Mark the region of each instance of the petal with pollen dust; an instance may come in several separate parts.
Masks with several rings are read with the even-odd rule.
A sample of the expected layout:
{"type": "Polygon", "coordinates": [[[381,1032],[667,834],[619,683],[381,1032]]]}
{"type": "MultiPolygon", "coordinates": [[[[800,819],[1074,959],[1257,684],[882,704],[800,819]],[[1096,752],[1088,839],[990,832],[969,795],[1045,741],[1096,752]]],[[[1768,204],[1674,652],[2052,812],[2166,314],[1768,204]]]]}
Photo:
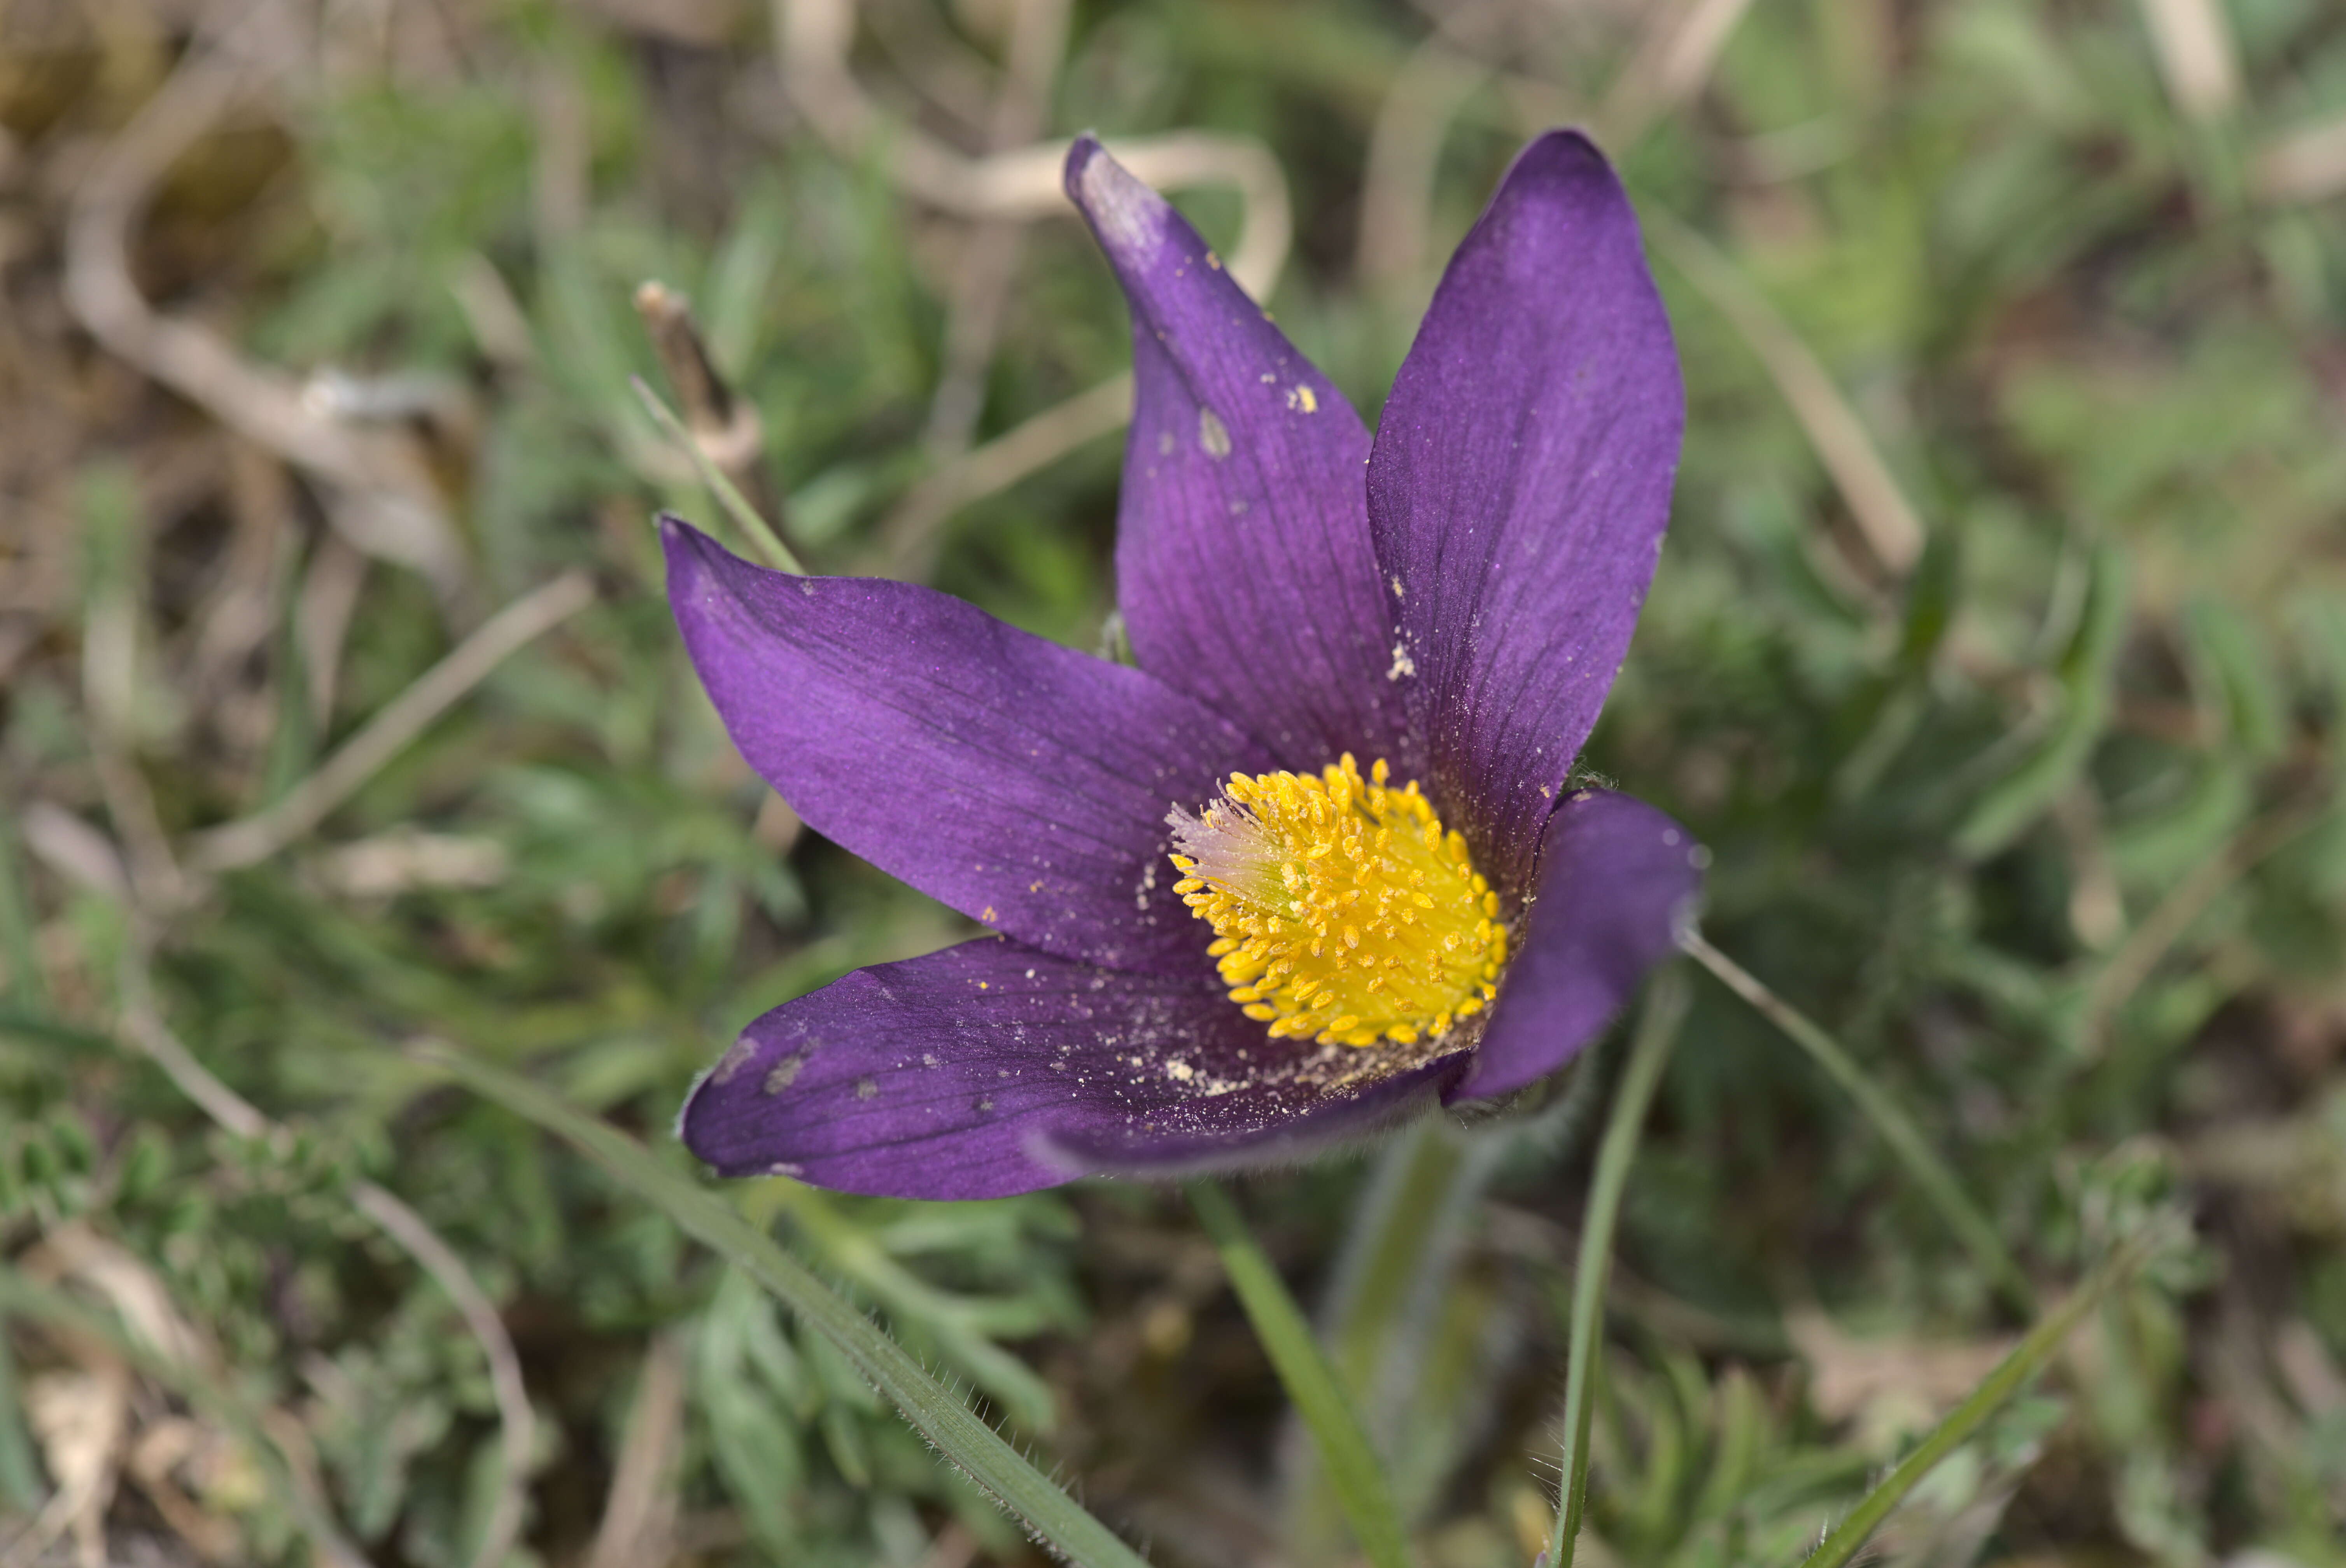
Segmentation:
{"type": "Polygon", "coordinates": [[[1408,777],[1419,766],[1402,725],[1407,662],[1398,660],[1367,524],[1362,471],[1370,442],[1353,409],[1222,270],[1199,236],[1173,208],[1086,137],[1076,141],[1066,168],[1066,188],[1089,221],[1131,305],[1137,391],[1120,492],[1117,568],[1121,606],[1138,665],[1230,716],[1279,754],[1281,767],[1315,769],[1346,750],[1388,759],[1408,777]]]}
{"type": "Polygon", "coordinates": [[[1229,770],[1262,765],[1253,747],[1222,718],[1151,677],[1025,634],[951,596],[914,585],[879,579],[795,577],[750,565],[678,520],[663,521],[671,607],[700,678],[744,758],[821,834],[960,911],[1044,950],[1110,966],[1207,973],[1207,931],[1172,892],[1164,817],[1170,802],[1206,799],[1229,770]]]}
{"type": "Polygon", "coordinates": [[[1552,132],[1527,147],[1450,263],[1382,413],[1368,472],[1368,508],[1402,646],[1420,675],[1413,695],[1432,748],[1430,788],[1501,886],[1522,886],[1540,830],[1624,658],[1661,545],[1683,421],[1683,394],[1672,337],[1626,195],[1599,152],[1576,132],[1552,132]]]}
{"type": "Polygon", "coordinates": [[[678,1129],[688,1148],[724,1175],[784,1174],[837,1190],[923,1198],[975,1198],[1021,1193],[1090,1174],[1145,1173],[1282,1158],[1318,1143],[1371,1128],[1431,1099],[1459,1067],[1457,1054],[1382,1074],[1369,1053],[1275,1043],[1224,997],[1207,971],[1188,977],[1110,971],[1054,958],[998,938],[985,938],[909,961],[865,969],[760,1017],[690,1096],[678,1129]]]}
{"type": "Polygon", "coordinates": [[[1562,801],[1548,822],[1540,849],[1536,897],[1528,907],[1522,941],[1501,984],[1489,1023],[1466,1074],[1446,1098],[1485,1097],[1506,1094],[1557,1069],[1596,1036],[1633,995],[1647,971],[1673,950],[1681,921],[1691,921],[1702,881],[1703,852],[1689,835],[1665,813],[1626,795],[1586,789],[1562,801]]]}

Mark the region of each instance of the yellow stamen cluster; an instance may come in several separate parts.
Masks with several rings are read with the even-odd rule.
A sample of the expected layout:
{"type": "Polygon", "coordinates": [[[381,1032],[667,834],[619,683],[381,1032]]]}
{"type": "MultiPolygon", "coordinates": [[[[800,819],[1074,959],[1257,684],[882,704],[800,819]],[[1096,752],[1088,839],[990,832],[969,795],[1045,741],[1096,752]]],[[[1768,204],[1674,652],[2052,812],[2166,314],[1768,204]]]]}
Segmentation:
{"type": "Polygon", "coordinates": [[[1446,830],[1415,782],[1391,789],[1387,763],[1377,760],[1365,779],[1350,753],[1318,774],[1233,774],[1200,816],[1178,809],[1171,814],[1178,894],[1217,933],[1209,952],[1248,1016],[1269,1024],[1270,1035],[1360,1046],[1438,1036],[1492,1001],[1508,948],[1497,896],[1473,866],[1464,837],[1446,830]]]}

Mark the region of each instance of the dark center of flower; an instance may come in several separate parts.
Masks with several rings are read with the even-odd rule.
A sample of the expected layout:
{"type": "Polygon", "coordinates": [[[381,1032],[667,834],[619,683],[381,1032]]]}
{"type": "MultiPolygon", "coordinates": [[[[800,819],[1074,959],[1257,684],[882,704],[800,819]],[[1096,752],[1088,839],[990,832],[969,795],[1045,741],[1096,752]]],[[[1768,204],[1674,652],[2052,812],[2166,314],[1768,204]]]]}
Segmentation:
{"type": "Polygon", "coordinates": [[[1365,779],[1350,753],[1318,773],[1231,774],[1201,815],[1177,807],[1168,816],[1177,850],[1170,859],[1183,876],[1175,890],[1217,932],[1209,952],[1248,1016],[1269,1024],[1270,1035],[1362,1046],[1439,1036],[1494,999],[1509,945],[1495,894],[1473,865],[1464,837],[1445,829],[1415,782],[1390,789],[1388,765],[1376,760],[1365,779]]]}

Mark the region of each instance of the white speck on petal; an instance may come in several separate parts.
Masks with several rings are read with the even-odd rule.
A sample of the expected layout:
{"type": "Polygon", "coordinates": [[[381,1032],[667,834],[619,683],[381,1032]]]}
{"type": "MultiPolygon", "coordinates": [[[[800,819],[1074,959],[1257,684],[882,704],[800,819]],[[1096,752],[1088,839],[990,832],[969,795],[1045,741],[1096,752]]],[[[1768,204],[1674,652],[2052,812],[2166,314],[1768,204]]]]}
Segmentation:
{"type": "Polygon", "coordinates": [[[1209,408],[1200,407],[1198,420],[1199,443],[1209,456],[1218,461],[1227,459],[1232,451],[1231,440],[1228,428],[1216,412],[1209,408]]]}
{"type": "Polygon", "coordinates": [[[1387,680],[1397,681],[1406,676],[1413,676],[1416,673],[1414,664],[1402,642],[1395,641],[1392,651],[1392,663],[1387,673],[1387,680]]]}

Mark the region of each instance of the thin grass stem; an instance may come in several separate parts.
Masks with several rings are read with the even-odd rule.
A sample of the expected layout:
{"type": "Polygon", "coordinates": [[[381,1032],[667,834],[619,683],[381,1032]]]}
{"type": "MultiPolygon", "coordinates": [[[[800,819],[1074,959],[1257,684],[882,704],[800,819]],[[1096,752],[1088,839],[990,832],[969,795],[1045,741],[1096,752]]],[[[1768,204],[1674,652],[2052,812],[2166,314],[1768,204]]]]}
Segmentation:
{"type": "Polygon", "coordinates": [[[1326,1475],[1359,1544],[1374,1568],[1409,1568],[1410,1560],[1392,1488],[1345,1392],[1305,1316],[1251,1235],[1234,1204],[1217,1184],[1198,1180],[1186,1187],[1192,1206],[1219,1255],[1239,1301],[1293,1404],[1317,1442],[1326,1475]]]}
{"type": "Polygon", "coordinates": [[[658,427],[690,460],[699,479],[728,515],[774,567],[792,575],[806,575],[806,570],[770,523],[709,457],[676,412],[640,376],[630,376],[629,384],[658,427]]]}
{"type": "Polygon", "coordinates": [[[1056,1556],[1080,1568],[1147,1568],[1146,1561],[1040,1471],[860,1310],[729,1205],[665,1164],[642,1144],[574,1108],[539,1086],[441,1045],[426,1044],[412,1053],[484,1096],[559,1136],[600,1166],[617,1183],[665,1214],[678,1227],[746,1273],[814,1331],[831,1342],[950,1462],[1026,1525],[1056,1556]]]}
{"type": "Polygon", "coordinates": [[[2009,1305],[2025,1318],[2037,1312],[2036,1298],[2025,1273],[1984,1215],[1973,1203],[1952,1171],[1896,1099],[1867,1074],[1830,1034],[1693,931],[1681,935],[1680,947],[1797,1044],[1853,1100],[2009,1305]]]}
{"type": "Polygon", "coordinates": [[[1970,1438],[2046,1363],[2076,1324],[2144,1259],[2144,1248],[2129,1245],[2112,1256],[2059,1307],[2042,1319],[2013,1351],[1881,1484],[1877,1485],[1802,1563],[1801,1568],[1841,1568],[1851,1561],[1890,1512],[1941,1461],[1970,1438]]]}
{"type": "Polygon", "coordinates": [[[1619,1207],[1641,1130],[1688,1004],[1682,973],[1670,968],[1652,981],[1623,1077],[1601,1140],[1580,1238],[1568,1334],[1568,1357],[1559,1504],[1546,1557],[1557,1568],[1570,1568],[1585,1512],[1596,1355],[1602,1333],[1606,1278],[1619,1207]]]}

